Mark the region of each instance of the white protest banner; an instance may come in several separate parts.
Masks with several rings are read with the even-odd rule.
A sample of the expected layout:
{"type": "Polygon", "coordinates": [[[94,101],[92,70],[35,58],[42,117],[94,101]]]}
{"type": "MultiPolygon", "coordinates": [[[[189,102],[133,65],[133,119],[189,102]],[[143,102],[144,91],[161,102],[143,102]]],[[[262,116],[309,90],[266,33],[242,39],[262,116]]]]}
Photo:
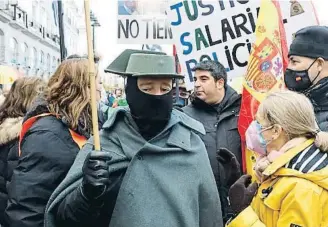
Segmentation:
{"type": "Polygon", "coordinates": [[[170,27],[170,23],[165,12],[167,8],[168,4],[168,0],[118,0],[118,16],[117,31],[118,43],[123,44],[173,44],[173,38],[172,31],[170,27]]]}
{"type": "MultiPolygon", "coordinates": [[[[260,0],[199,0],[195,1],[191,0],[175,0],[170,3],[167,13],[173,33],[174,42],[177,48],[177,52],[181,66],[182,72],[185,76],[186,85],[188,89],[193,89],[193,74],[191,70],[199,61],[208,60],[213,60],[221,62],[226,68],[230,84],[233,79],[242,77],[246,71],[248,59],[255,36],[256,22],[259,11],[260,0]]],[[[291,44],[293,34],[301,28],[318,23],[311,1],[300,1],[292,0],[290,1],[282,1],[280,3],[285,26],[288,46],[291,44]]]]}

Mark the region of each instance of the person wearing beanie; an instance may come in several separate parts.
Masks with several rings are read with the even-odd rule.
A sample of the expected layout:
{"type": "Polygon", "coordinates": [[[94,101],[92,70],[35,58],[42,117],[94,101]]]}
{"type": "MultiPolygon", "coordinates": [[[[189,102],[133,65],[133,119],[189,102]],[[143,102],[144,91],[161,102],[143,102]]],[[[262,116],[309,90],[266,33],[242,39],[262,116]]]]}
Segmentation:
{"type": "Polygon", "coordinates": [[[288,55],[289,59],[289,63],[285,73],[284,79],[286,87],[290,90],[305,94],[311,101],[315,109],[315,114],[321,130],[328,131],[328,55],[328,26],[310,26],[302,29],[297,32],[293,41],[290,47],[290,50],[288,55]]]}
{"type": "Polygon", "coordinates": [[[114,108],[100,133],[101,151],[95,151],[91,141],[79,152],[75,162],[65,179],[53,194],[48,203],[45,218],[45,227],[87,227],[91,226],[104,227],[130,227],[134,226],[147,227],[223,227],[220,199],[204,143],[198,135],[206,133],[202,124],[173,108],[173,80],[184,77],[175,73],[175,66],[174,57],[161,53],[149,51],[126,50],[114,60],[105,71],[127,77],[125,90],[128,107],[120,107],[114,108]]]}

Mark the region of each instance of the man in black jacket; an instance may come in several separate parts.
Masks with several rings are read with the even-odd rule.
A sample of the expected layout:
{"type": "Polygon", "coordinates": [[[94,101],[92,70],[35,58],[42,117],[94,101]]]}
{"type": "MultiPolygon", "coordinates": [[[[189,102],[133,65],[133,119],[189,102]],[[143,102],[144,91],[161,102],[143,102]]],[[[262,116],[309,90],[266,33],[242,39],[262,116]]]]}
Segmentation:
{"type": "Polygon", "coordinates": [[[310,99],[314,107],[318,123],[321,130],[328,131],[328,123],[327,119],[328,115],[328,42],[327,44],[328,36],[328,27],[324,26],[311,26],[302,29],[296,33],[295,38],[290,46],[289,57],[289,63],[285,73],[285,83],[288,89],[294,91],[303,93],[310,99]]]}
{"type": "Polygon", "coordinates": [[[241,173],[240,165],[242,157],[241,150],[241,144],[240,137],[237,126],[241,100],[241,96],[227,84],[227,75],[224,66],[218,62],[210,61],[203,61],[193,68],[194,73],[195,87],[191,105],[184,107],[183,110],[186,114],[199,121],[204,125],[206,131],[206,135],[201,137],[204,143],[205,143],[213,172],[216,179],[220,196],[224,221],[228,220],[230,216],[228,198],[228,191],[230,187],[239,177],[241,173]]]}

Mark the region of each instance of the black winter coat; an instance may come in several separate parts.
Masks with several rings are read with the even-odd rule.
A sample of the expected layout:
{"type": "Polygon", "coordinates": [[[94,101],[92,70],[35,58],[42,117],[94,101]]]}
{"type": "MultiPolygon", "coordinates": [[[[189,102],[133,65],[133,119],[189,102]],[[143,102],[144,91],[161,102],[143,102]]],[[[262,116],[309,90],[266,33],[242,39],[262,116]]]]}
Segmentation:
{"type": "Polygon", "coordinates": [[[6,187],[7,183],[10,181],[12,174],[13,168],[17,165],[18,159],[18,138],[21,128],[23,118],[9,118],[4,120],[0,126],[0,225],[6,225],[6,222],[4,214],[7,205],[8,195],[6,187]]]}
{"type": "Polygon", "coordinates": [[[228,191],[231,185],[231,182],[238,179],[229,179],[231,174],[232,173],[238,171],[240,175],[241,169],[237,170],[233,169],[227,169],[230,165],[227,163],[220,163],[218,160],[219,152],[220,148],[226,148],[234,154],[240,164],[242,161],[241,140],[238,130],[238,121],[241,102],[241,96],[233,89],[229,86],[226,86],[225,97],[219,105],[212,106],[207,104],[198,98],[192,99],[192,104],[182,108],[185,113],[203,124],[206,131],[206,136],[200,135],[206,147],[212,168],[217,184],[220,196],[223,217],[225,222],[230,218],[231,214],[228,201],[228,191]]]}
{"type": "MultiPolygon", "coordinates": [[[[65,177],[67,173],[74,161],[79,149],[78,145],[73,141],[67,125],[62,121],[53,116],[46,116],[39,119],[35,122],[25,135],[21,145],[22,153],[17,166],[14,170],[11,181],[8,186],[8,203],[5,215],[8,221],[10,227],[43,227],[44,219],[44,213],[46,205],[52,193],[65,177]]],[[[39,114],[49,112],[45,103],[40,103],[27,114],[26,119],[39,114]]]]}
{"type": "Polygon", "coordinates": [[[312,103],[314,107],[315,112],[317,121],[321,130],[324,131],[328,131],[328,78],[324,78],[319,81],[317,85],[316,85],[311,89],[307,92],[305,93],[312,103]]]}

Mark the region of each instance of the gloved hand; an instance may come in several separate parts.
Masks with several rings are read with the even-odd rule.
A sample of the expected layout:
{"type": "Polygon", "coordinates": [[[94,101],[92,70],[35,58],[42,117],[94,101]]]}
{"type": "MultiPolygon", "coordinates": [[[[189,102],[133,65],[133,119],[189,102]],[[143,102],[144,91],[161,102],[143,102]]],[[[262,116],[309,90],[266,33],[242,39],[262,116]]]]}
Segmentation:
{"type": "Polygon", "coordinates": [[[108,170],[109,166],[109,162],[112,158],[109,152],[97,151],[91,151],[87,156],[84,163],[82,171],[83,171],[82,192],[85,197],[89,200],[96,200],[100,199],[106,193],[106,189],[109,185],[111,181],[110,179],[110,175],[108,170]]]}
{"type": "Polygon", "coordinates": [[[218,153],[217,154],[217,159],[220,165],[219,168],[219,172],[221,173],[220,178],[220,183],[226,187],[229,188],[241,177],[241,169],[240,164],[236,157],[232,152],[225,148],[220,148],[218,153]],[[220,167],[223,168],[221,171],[220,167]]]}
{"type": "Polygon", "coordinates": [[[248,175],[244,175],[238,179],[232,186],[229,191],[229,197],[231,208],[235,215],[237,215],[251,204],[253,198],[256,193],[258,188],[258,184],[254,182],[255,183],[251,183],[252,176],[248,175]]]}

